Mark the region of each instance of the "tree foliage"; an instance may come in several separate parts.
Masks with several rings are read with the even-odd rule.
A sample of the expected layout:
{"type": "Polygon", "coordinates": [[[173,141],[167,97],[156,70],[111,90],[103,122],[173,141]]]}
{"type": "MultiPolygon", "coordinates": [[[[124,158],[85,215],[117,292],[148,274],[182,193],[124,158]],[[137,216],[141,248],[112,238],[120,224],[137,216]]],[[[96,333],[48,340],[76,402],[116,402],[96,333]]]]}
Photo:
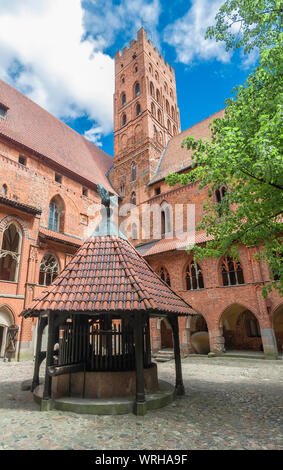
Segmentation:
{"type": "Polygon", "coordinates": [[[208,187],[210,199],[204,204],[204,215],[198,229],[204,229],[215,238],[204,247],[194,247],[195,258],[231,254],[236,257],[239,244],[261,247],[256,257],[265,258],[269,266],[272,281],[263,287],[263,296],[274,287],[283,293],[282,242],[283,182],[282,127],[283,82],[282,78],[283,48],[281,24],[283,11],[278,0],[228,0],[221,7],[216,16],[216,25],[207,29],[206,36],[221,41],[225,41],[227,50],[242,47],[246,55],[253,50],[258,50],[259,57],[257,66],[247,78],[244,84],[234,88],[232,97],[226,100],[225,114],[223,119],[215,119],[211,125],[211,140],[206,140],[187,137],[181,145],[192,151],[192,167],[190,173],[169,175],[166,180],[172,187],[177,183],[185,184],[198,181],[201,188],[208,187]],[[220,202],[215,199],[215,191],[226,187],[220,202]],[[239,26],[235,32],[235,25],[239,26]]]}

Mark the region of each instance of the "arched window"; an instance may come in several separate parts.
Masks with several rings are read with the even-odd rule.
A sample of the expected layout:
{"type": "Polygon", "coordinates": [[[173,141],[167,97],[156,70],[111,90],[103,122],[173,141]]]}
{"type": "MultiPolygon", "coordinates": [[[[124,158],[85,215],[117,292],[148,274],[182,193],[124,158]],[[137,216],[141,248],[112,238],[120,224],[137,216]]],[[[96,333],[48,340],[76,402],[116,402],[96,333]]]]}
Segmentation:
{"type": "Polygon", "coordinates": [[[155,79],[158,83],[159,80],[159,77],[158,72],[155,72],[155,79]]]}
{"type": "Polygon", "coordinates": [[[3,184],[1,190],[1,195],[5,197],[7,196],[7,185],[5,184],[3,184]]]}
{"type": "Polygon", "coordinates": [[[64,203],[61,197],[57,195],[50,201],[49,207],[48,228],[50,230],[57,232],[63,232],[64,230],[64,203]]]}
{"type": "Polygon", "coordinates": [[[136,223],[133,223],[132,226],[132,238],[133,240],[137,240],[138,238],[138,232],[136,223]]]}
{"type": "Polygon", "coordinates": [[[159,122],[161,123],[162,122],[162,118],[161,111],[158,109],[157,117],[159,122]]]}
{"type": "Polygon", "coordinates": [[[120,187],[120,193],[121,197],[124,197],[125,195],[125,185],[123,182],[120,187]]]}
{"type": "Polygon", "coordinates": [[[135,205],[136,205],[136,194],[134,191],[131,196],[131,203],[135,205]]]}
{"type": "Polygon", "coordinates": [[[140,95],[140,84],[137,82],[135,85],[135,95],[136,97],[140,95]]]}
{"type": "Polygon", "coordinates": [[[40,264],[39,283],[40,285],[49,286],[57,276],[59,271],[59,264],[57,259],[55,255],[54,254],[49,252],[44,255],[42,259],[40,264]]]}
{"type": "Polygon", "coordinates": [[[125,112],[122,116],[122,124],[123,126],[126,125],[127,121],[127,118],[125,112]]]}
{"type": "Polygon", "coordinates": [[[160,97],[160,92],[157,88],[156,91],[156,99],[159,104],[161,102],[160,97]]]}
{"type": "Polygon", "coordinates": [[[158,268],[156,272],[158,274],[160,278],[170,286],[171,285],[170,280],[170,276],[168,271],[165,267],[161,266],[163,267],[158,268]]]}
{"type": "Polygon", "coordinates": [[[121,98],[121,102],[122,106],[125,106],[126,104],[126,94],[124,93],[122,93],[121,98]]]}
{"type": "Polygon", "coordinates": [[[169,120],[167,120],[167,127],[169,132],[172,133],[171,124],[169,120]]]}
{"type": "Polygon", "coordinates": [[[186,283],[186,289],[189,290],[201,289],[204,288],[203,278],[201,270],[198,264],[191,261],[188,265],[186,271],[186,279],[185,277],[186,283]]]}
{"type": "Polygon", "coordinates": [[[175,113],[173,105],[171,108],[171,115],[174,120],[175,118],[175,113]]]}
{"type": "Polygon", "coordinates": [[[149,64],[149,71],[151,75],[153,72],[153,70],[151,64],[149,64]]]}
{"type": "Polygon", "coordinates": [[[168,100],[166,100],[166,111],[169,116],[170,113],[170,108],[168,100]]]}
{"type": "Polygon", "coordinates": [[[139,102],[136,106],[136,114],[138,117],[141,113],[141,106],[139,102]]]}
{"type": "Polygon", "coordinates": [[[154,83],[150,82],[150,93],[152,97],[155,97],[154,88],[153,84],[154,83]]]}
{"type": "Polygon", "coordinates": [[[136,164],[133,162],[131,166],[131,181],[135,181],[136,179],[136,164]]]}
{"type": "Polygon", "coordinates": [[[21,250],[22,242],[22,232],[19,226],[15,223],[11,222],[6,228],[3,233],[2,244],[0,254],[0,280],[12,281],[13,282],[17,281],[21,250]]]}
{"type": "Polygon", "coordinates": [[[163,202],[163,204],[161,206],[161,236],[163,237],[171,232],[171,228],[172,210],[171,206],[169,205],[165,202],[163,202]]]}
{"type": "Polygon", "coordinates": [[[173,127],[173,135],[176,135],[177,133],[176,127],[174,125],[173,127]]]}
{"type": "Polygon", "coordinates": [[[223,259],[222,264],[222,276],[223,286],[233,285],[244,284],[244,280],[243,271],[240,262],[228,256],[223,259]]]}
{"type": "Polygon", "coordinates": [[[223,213],[223,208],[225,211],[225,205],[227,209],[228,208],[228,204],[225,204],[224,206],[223,202],[222,202],[227,192],[226,188],[224,186],[219,189],[215,191],[216,200],[218,205],[218,213],[220,218],[223,213]]]}
{"type": "Polygon", "coordinates": [[[156,111],[154,103],[151,103],[151,112],[154,117],[156,117],[156,111]]]}

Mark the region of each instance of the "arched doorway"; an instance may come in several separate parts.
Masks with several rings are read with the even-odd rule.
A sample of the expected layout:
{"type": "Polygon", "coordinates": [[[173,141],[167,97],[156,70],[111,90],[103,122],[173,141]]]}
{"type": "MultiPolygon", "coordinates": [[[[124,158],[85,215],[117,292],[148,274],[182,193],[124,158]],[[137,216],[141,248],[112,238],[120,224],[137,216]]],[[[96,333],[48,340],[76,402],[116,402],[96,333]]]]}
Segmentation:
{"type": "Polygon", "coordinates": [[[282,304],[274,311],[273,316],[273,327],[274,333],[276,340],[278,352],[279,355],[283,355],[283,304],[282,304]]]}
{"type": "Polygon", "coordinates": [[[6,346],[6,342],[8,329],[10,326],[14,324],[14,316],[11,310],[6,306],[2,306],[1,308],[0,306],[0,357],[4,357],[5,350],[6,346]]]}
{"type": "Polygon", "coordinates": [[[204,317],[200,314],[194,315],[191,319],[190,325],[191,343],[193,349],[195,353],[200,354],[208,354],[210,350],[209,339],[208,329],[206,321],[204,317]]]}
{"type": "Polygon", "coordinates": [[[223,331],[223,336],[225,341],[224,346],[226,352],[231,350],[246,351],[263,351],[262,341],[260,327],[256,316],[249,310],[243,306],[238,304],[234,304],[226,309],[223,313],[220,319],[220,326],[223,331]]]}
{"type": "Polygon", "coordinates": [[[173,347],[173,339],[172,330],[170,325],[167,319],[162,319],[160,327],[161,341],[161,349],[165,349],[167,348],[172,349],[173,347]]]}

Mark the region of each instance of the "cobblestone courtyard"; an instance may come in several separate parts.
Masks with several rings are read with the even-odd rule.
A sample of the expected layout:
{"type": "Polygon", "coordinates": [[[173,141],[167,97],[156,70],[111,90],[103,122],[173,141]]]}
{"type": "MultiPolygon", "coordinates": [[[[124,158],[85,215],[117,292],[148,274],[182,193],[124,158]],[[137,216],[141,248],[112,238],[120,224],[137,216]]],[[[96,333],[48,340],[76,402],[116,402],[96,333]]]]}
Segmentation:
{"type": "MultiPolygon", "coordinates": [[[[187,449],[283,449],[282,413],[283,409],[283,360],[271,361],[234,358],[209,358],[196,356],[183,359],[183,371],[186,395],[165,408],[150,412],[144,417],[137,417],[133,415],[111,416],[100,416],[80,415],[56,411],[40,412],[30,392],[21,391],[21,382],[32,377],[33,363],[29,361],[18,363],[0,363],[0,449],[138,449],[187,449]]],[[[158,365],[160,378],[174,384],[174,361],[158,365]]]]}

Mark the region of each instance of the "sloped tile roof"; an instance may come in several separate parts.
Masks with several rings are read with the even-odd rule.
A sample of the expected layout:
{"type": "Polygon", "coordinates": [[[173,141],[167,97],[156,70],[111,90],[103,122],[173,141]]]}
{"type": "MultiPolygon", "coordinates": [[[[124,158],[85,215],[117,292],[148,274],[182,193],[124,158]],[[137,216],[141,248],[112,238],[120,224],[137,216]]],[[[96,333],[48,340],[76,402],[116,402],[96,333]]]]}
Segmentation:
{"type": "Polygon", "coordinates": [[[189,244],[198,244],[203,243],[207,241],[213,240],[213,236],[207,236],[205,231],[197,231],[192,233],[185,233],[178,237],[174,237],[166,239],[155,240],[149,243],[142,244],[137,247],[137,251],[143,256],[148,256],[156,254],[170,251],[179,250],[183,251],[186,250],[189,244]]]}
{"type": "Polygon", "coordinates": [[[156,314],[173,313],[181,315],[187,315],[196,313],[191,307],[164,282],[158,276],[127,240],[113,236],[90,237],[81,247],[70,262],[49,287],[22,313],[25,317],[38,315],[42,312],[49,310],[60,312],[99,314],[107,312],[112,313],[130,313],[138,311],[145,311],[156,314]]]}
{"type": "Polygon", "coordinates": [[[15,89],[0,79],[0,102],[8,108],[7,119],[0,119],[0,136],[7,138],[44,157],[48,160],[68,170],[76,179],[76,175],[94,184],[103,184],[111,193],[115,193],[108,180],[106,174],[113,165],[113,159],[107,154],[64,123],[52,115],[15,89]]]}
{"type": "Polygon", "coordinates": [[[40,227],[39,232],[39,236],[40,238],[44,238],[55,241],[60,243],[61,242],[69,245],[73,245],[78,247],[82,245],[83,241],[75,237],[58,232],[55,232],[43,227],[40,227]]]}
{"type": "Polygon", "coordinates": [[[10,199],[5,196],[0,196],[0,204],[2,204],[21,210],[21,211],[35,215],[37,214],[41,214],[42,210],[41,208],[29,205],[25,203],[17,201],[13,199],[10,199]]]}
{"type": "Polygon", "coordinates": [[[185,130],[181,133],[175,136],[169,141],[167,146],[161,156],[155,173],[149,183],[149,185],[161,181],[168,175],[172,173],[180,172],[190,167],[192,162],[191,157],[192,153],[193,152],[181,147],[182,142],[186,137],[193,136],[197,139],[204,138],[210,138],[211,135],[209,125],[215,118],[220,118],[224,116],[224,108],[200,122],[185,130]]]}

